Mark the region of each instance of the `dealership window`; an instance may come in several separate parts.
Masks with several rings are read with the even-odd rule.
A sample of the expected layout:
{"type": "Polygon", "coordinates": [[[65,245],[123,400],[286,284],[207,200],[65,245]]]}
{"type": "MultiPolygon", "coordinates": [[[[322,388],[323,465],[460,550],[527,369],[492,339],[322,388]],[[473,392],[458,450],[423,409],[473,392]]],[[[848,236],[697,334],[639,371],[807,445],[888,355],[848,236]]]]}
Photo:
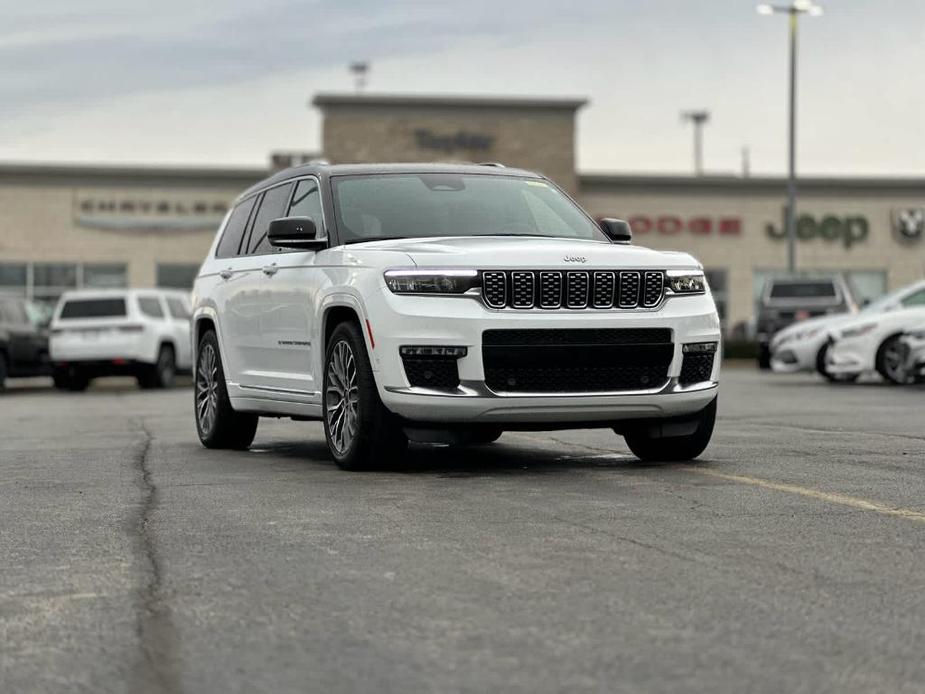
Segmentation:
{"type": "Polygon", "coordinates": [[[38,263],[0,263],[0,293],[24,296],[46,306],[53,306],[62,293],[69,290],[85,287],[127,287],[127,269],[125,264],[38,263]]]}
{"type": "Polygon", "coordinates": [[[121,288],[127,286],[127,267],[123,264],[84,264],[83,269],[82,286],[96,288],[121,288]]]}
{"type": "Polygon", "coordinates": [[[194,281],[198,275],[199,265],[181,264],[158,264],[156,272],[157,282],[157,286],[163,288],[186,289],[192,288],[194,281]]]}

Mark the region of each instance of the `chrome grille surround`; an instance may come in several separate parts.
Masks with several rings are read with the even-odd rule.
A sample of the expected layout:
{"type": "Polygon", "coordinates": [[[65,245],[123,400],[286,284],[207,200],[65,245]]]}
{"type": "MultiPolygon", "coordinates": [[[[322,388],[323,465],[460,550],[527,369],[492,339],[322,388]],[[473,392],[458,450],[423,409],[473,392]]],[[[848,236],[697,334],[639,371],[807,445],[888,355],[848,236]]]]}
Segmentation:
{"type": "Polygon", "coordinates": [[[507,286],[506,273],[501,271],[484,271],[482,274],[482,298],[486,305],[491,308],[504,308],[507,304],[507,286]]]}
{"type": "Polygon", "coordinates": [[[656,271],[646,271],[644,274],[644,279],[642,305],[647,308],[655,306],[661,302],[664,291],[664,273],[656,271]]]}
{"type": "Polygon", "coordinates": [[[665,270],[589,270],[585,271],[529,270],[481,270],[482,285],[481,296],[485,305],[492,309],[581,309],[654,310],[660,307],[666,296],[665,270]]]}
{"type": "Polygon", "coordinates": [[[533,308],[535,301],[535,296],[534,273],[531,271],[513,271],[511,274],[511,305],[515,308],[533,308]]]}
{"type": "Polygon", "coordinates": [[[641,277],[641,273],[637,271],[624,271],[619,273],[620,279],[617,304],[619,308],[635,308],[639,305],[639,300],[641,277]]]}
{"type": "Polygon", "coordinates": [[[589,295],[590,277],[588,272],[576,271],[571,271],[566,273],[566,307],[572,309],[577,309],[586,308],[589,303],[589,295]]]}

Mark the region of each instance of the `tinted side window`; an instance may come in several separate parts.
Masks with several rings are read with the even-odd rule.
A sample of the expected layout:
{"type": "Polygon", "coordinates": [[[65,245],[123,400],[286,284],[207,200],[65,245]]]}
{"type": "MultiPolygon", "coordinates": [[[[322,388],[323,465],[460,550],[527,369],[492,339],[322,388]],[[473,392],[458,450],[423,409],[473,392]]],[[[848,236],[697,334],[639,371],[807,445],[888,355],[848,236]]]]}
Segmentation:
{"type": "Polygon", "coordinates": [[[164,313],[160,301],[155,297],[138,297],[138,306],[142,313],[147,316],[153,318],[164,318],[164,313]]]}
{"type": "Polygon", "coordinates": [[[310,217],[314,220],[319,233],[321,235],[322,211],[320,192],[317,181],[310,179],[304,179],[297,183],[293,198],[286,216],[290,217],[301,216],[310,217]]]}
{"type": "Polygon", "coordinates": [[[179,298],[171,297],[166,298],[169,312],[172,318],[179,320],[188,320],[190,317],[190,313],[183,301],[182,302],[179,298]]]}
{"type": "Polygon", "coordinates": [[[250,255],[271,253],[275,250],[268,242],[267,233],[270,222],[275,219],[284,217],[286,208],[292,188],[292,184],[285,184],[266,191],[256,214],[250,237],[250,255]]]}
{"type": "Polygon", "coordinates": [[[236,206],[230,216],[216,251],[216,258],[229,258],[238,255],[248,219],[256,198],[251,198],[236,206]]]}

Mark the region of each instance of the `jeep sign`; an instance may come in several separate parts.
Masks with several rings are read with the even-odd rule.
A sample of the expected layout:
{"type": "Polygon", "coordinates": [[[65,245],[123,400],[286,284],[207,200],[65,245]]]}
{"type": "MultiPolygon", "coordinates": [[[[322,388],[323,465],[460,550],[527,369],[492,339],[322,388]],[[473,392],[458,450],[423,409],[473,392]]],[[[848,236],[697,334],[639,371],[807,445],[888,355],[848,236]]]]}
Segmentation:
{"type": "MultiPolygon", "coordinates": [[[[869,236],[870,228],[867,218],[863,216],[854,216],[840,217],[833,215],[824,215],[819,219],[807,214],[798,216],[796,232],[797,239],[801,241],[809,241],[817,238],[827,242],[840,242],[846,249],[850,249],[855,244],[866,240],[869,236]]],[[[769,222],[766,226],[766,233],[768,237],[777,240],[786,240],[786,227],[783,222],[779,227],[769,222]]]]}

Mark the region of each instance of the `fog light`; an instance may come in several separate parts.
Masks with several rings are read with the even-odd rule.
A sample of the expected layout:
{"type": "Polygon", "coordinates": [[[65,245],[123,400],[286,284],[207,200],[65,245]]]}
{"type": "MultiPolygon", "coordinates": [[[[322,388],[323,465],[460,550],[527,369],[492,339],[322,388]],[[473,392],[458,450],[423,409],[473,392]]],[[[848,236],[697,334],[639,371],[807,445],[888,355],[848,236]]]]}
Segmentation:
{"type": "Polygon", "coordinates": [[[688,343],[682,345],[682,353],[715,353],[717,350],[717,342],[702,342],[698,343],[688,343]]]}
{"type": "Polygon", "coordinates": [[[459,358],[467,356],[467,347],[463,346],[441,346],[407,345],[400,347],[400,355],[404,357],[408,356],[427,357],[436,357],[459,358]]]}

